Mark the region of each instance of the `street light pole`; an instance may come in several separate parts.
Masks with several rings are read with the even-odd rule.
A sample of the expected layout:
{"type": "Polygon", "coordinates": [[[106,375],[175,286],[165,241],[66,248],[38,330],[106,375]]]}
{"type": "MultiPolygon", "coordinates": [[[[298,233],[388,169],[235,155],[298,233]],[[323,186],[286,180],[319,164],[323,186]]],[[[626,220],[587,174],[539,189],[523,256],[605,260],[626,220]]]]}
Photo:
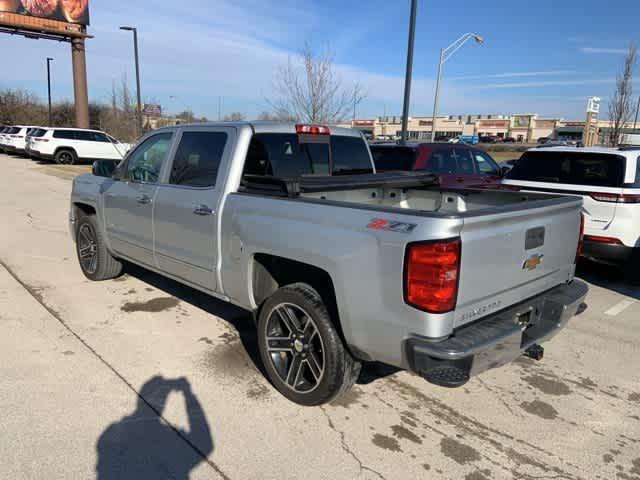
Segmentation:
{"type": "Polygon", "coordinates": [[[415,36],[415,31],[417,11],[417,0],[411,0],[411,7],[408,42],[407,57],[404,93],[404,98],[402,122],[401,142],[405,144],[407,139],[408,119],[410,104],[411,87],[413,63],[415,36]]]}
{"type": "Polygon", "coordinates": [[[635,130],[636,128],[640,112],[640,97],[639,95],[635,116],[633,129],[635,130]]]}
{"type": "Polygon", "coordinates": [[[133,32],[134,47],[135,63],[136,77],[137,93],[137,106],[136,110],[137,116],[136,120],[137,132],[139,138],[142,134],[142,113],[141,90],[140,79],[139,56],[138,43],[137,28],[128,26],[121,26],[119,29],[133,32]]]}
{"type": "Polygon", "coordinates": [[[48,95],[48,126],[52,127],[52,106],[51,83],[51,79],[50,64],[54,59],[48,56],[46,60],[47,62],[47,73],[48,95]]]}
{"type": "Polygon", "coordinates": [[[462,47],[468,40],[473,39],[479,44],[482,44],[484,41],[483,37],[475,33],[470,32],[463,35],[447,47],[440,50],[440,58],[438,66],[435,92],[434,99],[434,105],[432,119],[432,125],[431,142],[435,141],[436,127],[436,119],[438,111],[439,94],[441,79],[443,65],[450,59],[452,55],[462,47]]]}
{"type": "Polygon", "coordinates": [[[437,111],[438,109],[439,95],[441,76],[444,54],[444,49],[441,49],[440,52],[439,64],[438,65],[436,83],[434,101],[433,113],[432,120],[432,124],[431,141],[435,143],[436,121],[437,111]]]}

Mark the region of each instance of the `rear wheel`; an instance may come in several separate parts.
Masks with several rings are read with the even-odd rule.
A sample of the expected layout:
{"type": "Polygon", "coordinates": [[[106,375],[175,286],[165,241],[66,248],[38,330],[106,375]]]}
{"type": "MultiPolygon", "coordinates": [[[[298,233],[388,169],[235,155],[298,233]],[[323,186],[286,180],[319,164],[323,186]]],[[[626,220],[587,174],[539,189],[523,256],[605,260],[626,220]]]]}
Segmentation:
{"type": "Polygon", "coordinates": [[[63,165],[75,165],[78,161],[77,156],[73,150],[63,149],[65,150],[59,150],[55,155],[55,159],[56,163],[63,165]]]}
{"type": "Polygon", "coordinates": [[[266,301],[259,315],[258,330],[258,338],[261,357],[268,375],[275,387],[286,397],[293,402],[307,406],[319,405],[329,402],[352,387],[359,375],[361,364],[348,352],[331,320],[327,309],[322,299],[315,289],[304,283],[297,283],[279,289],[266,301]]]}
{"type": "Polygon", "coordinates": [[[76,246],[77,254],[80,266],[85,276],[89,279],[95,281],[99,281],[111,279],[118,277],[122,273],[123,267],[122,263],[112,256],[107,249],[100,231],[95,214],[91,215],[81,214],[77,221],[76,230],[76,246]]]}

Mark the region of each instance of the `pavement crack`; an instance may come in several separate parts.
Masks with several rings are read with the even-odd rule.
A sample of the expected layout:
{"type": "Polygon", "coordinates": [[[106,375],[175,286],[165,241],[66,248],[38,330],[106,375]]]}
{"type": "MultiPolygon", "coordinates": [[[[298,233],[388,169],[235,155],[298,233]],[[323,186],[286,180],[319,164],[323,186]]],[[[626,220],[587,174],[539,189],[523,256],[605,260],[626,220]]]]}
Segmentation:
{"type": "Polygon", "coordinates": [[[355,453],[349,446],[346,441],[344,432],[337,429],[325,407],[320,405],[320,409],[326,417],[328,424],[329,428],[340,436],[342,450],[353,458],[357,463],[361,472],[363,471],[367,471],[372,473],[382,480],[386,480],[386,478],[379,472],[371,468],[364,465],[363,463],[355,453]]]}
{"type": "Polygon", "coordinates": [[[0,264],[18,284],[20,284],[31,297],[40,305],[88,350],[93,356],[113,373],[130,390],[167,425],[173,430],[175,434],[191,448],[196,453],[224,480],[231,480],[229,476],[223,471],[212,461],[208,457],[199,447],[192,442],[175,426],[167,419],[163,415],[155,406],[142,396],[134,386],[127,380],[125,376],[121,373],[79,334],[63,319],[60,313],[46,303],[41,293],[42,289],[32,286],[24,281],[0,258],[0,264]]]}

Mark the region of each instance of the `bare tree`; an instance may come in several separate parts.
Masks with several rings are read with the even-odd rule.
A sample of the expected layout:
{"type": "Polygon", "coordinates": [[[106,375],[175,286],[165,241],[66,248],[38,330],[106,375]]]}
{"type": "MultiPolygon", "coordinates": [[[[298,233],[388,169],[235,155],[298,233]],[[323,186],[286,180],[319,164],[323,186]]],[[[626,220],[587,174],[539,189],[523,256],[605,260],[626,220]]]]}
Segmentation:
{"type": "Polygon", "coordinates": [[[336,76],[334,69],[334,55],[328,50],[316,54],[308,44],[299,54],[278,69],[274,83],[276,98],[272,100],[266,99],[277,117],[294,119],[298,121],[325,123],[334,123],[346,119],[352,107],[360,102],[364,97],[361,86],[356,84],[353,89],[343,88],[342,83],[336,76]]]}
{"type": "Polygon", "coordinates": [[[609,143],[613,146],[619,145],[624,130],[625,124],[629,122],[631,118],[633,107],[632,89],[633,73],[636,61],[637,51],[637,45],[633,42],[629,45],[622,69],[618,72],[616,80],[616,89],[609,102],[609,117],[612,123],[610,133],[609,143]]]}
{"type": "Polygon", "coordinates": [[[229,122],[242,121],[246,118],[244,114],[240,112],[233,112],[229,114],[228,114],[223,117],[223,121],[229,122]]]}

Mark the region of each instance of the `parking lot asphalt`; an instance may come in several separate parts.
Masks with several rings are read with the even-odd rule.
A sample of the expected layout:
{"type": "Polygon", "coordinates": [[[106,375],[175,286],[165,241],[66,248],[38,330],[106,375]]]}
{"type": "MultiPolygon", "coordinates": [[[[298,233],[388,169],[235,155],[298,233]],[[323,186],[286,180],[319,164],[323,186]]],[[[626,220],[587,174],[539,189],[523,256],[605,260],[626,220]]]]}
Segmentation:
{"type": "Polygon", "coordinates": [[[92,284],[81,274],[67,227],[70,175],[22,158],[0,156],[0,478],[84,478],[361,479],[536,479],[543,478],[640,480],[640,288],[627,283],[615,269],[587,265],[579,272],[591,285],[587,309],[545,347],[545,359],[538,363],[526,358],[473,379],[464,388],[449,390],[433,386],[412,374],[369,364],[354,390],[338,402],[319,408],[302,408],[280,397],[261,373],[251,322],[243,311],[136,267],[117,280],[92,284]]]}

